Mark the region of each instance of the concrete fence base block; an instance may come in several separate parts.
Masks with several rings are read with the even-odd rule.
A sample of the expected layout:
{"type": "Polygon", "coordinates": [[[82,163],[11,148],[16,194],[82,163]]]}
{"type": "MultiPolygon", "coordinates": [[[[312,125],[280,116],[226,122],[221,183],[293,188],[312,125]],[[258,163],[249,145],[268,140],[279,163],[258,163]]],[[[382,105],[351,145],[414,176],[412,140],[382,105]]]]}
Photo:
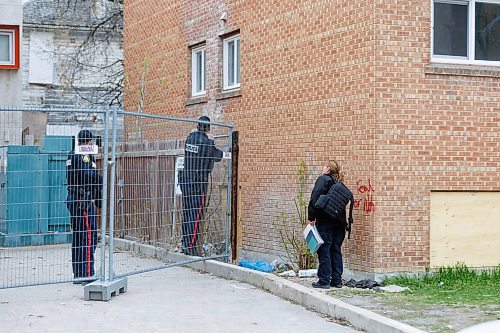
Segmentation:
{"type": "Polygon", "coordinates": [[[117,296],[121,293],[125,293],[127,289],[127,278],[121,278],[110,281],[96,281],[92,283],[88,284],[84,286],[84,299],[87,301],[106,301],[110,300],[113,296],[117,296]]]}

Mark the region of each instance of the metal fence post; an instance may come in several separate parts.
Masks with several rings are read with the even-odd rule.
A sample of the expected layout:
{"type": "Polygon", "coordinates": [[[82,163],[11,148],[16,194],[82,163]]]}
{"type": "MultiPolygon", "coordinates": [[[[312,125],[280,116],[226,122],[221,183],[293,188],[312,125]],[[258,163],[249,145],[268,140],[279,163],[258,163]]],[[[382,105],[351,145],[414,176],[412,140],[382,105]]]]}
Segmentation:
{"type": "MultiPolygon", "coordinates": [[[[226,206],[226,212],[225,235],[225,253],[228,257],[224,259],[227,263],[229,255],[229,230],[231,222],[231,187],[232,165],[232,160],[229,160],[228,164],[227,173],[227,183],[226,206]]],[[[228,148],[232,148],[232,140],[233,128],[230,128],[228,138],[228,148]]]]}
{"type": "Polygon", "coordinates": [[[230,206],[231,204],[231,235],[230,239],[231,243],[231,261],[234,263],[237,258],[238,234],[237,228],[238,224],[238,169],[239,147],[239,131],[233,131],[231,137],[231,151],[232,157],[230,162],[231,166],[231,182],[229,185],[232,189],[230,206]]]}
{"type": "MultiPolygon", "coordinates": [[[[113,251],[114,245],[113,241],[114,237],[114,209],[115,185],[116,171],[115,167],[116,157],[116,144],[117,110],[113,108],[112,133],[111,161],[109,162],[111,166],[110,181],[110,196],[109,201],[110,205],[109,214],[109,246],[108,273],[105,281],[86,285],[84,289],[84,296],[85,300],[94,300],[107,301],[114,295],[126,292],[127,288],[127,279],[125,278],[115,279],[113,269],[113,251]]],[[[107,158],[105,163],[108,163],[107,158]]]]}
{"type": "Polygon", "coordinates": [[[117,113],[116,109],[113,109],[112,137],[112,148],[111,165],[111,169],[110,196],[110,214],[109,225],[110,223],[109,232],[109,267],[108,276],[110,280],[114,279],[113,267],[114,233],[114,205],[115,189],[116,167],[116,123],[117,113]]]}
{"type": "Polygon", "coordinates": [[[109,110],[106,110],[104,117],[104,148],[103,146],[104,153],[102,166],[103,168],[103,183],[102,185],[103,189],[101,219],[101,243],[102,247],[101,254],[101,275],[100,280],[103,281],[106,279],[105,266],[105,253],[106,235],[107,213],[107,204],[108,200],[107,196],[108,168],[107,164],[109,153],[108,151],[109,147],[109,137],[108,133],[109,129],[109,110]]]}

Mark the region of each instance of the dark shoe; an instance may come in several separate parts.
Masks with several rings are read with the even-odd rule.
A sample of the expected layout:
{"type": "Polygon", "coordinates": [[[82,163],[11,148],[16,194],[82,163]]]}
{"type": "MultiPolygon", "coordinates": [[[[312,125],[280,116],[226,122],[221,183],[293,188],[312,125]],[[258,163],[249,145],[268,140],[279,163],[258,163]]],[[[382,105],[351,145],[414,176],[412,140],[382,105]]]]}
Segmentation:
{"type": "Polygon", "coordinates": [[[74,279],[72,283],[75,284],[82,284],[83,280],[82,282],[82,278],[83,277],[79,276],[74,275],[73,279],[74,279]]]}
{"type": "Polygon", "coordinates": [[[88,284],[98,280],[98,278],[94,276],[87,277],[83,276],[85,277],[76,277],[73,279],[77,279],[79,280],[75,280],[71,283],[76,284],[80,284],[84,286],[88,284]]]}
{"type": "Polygon", "coordinates": [[[93,276],[88,279],[84,281],[82,281],[82,285],[84,286],[90,283],[94,282],[98,280],[99,279],[93,276]]]}
{"type": "Polygon", "coordinates": [[[342,281],[341,281],[337,283],[336,283],[332,280],[331,279],[330,285],[331,287],[338,288],[342,288],[342,281]]]}
{"type": "Polygon", "coordinates": [[[326,284],[322,284],[318,282],[313,282],[312,285],[313,288],[326,289],[330,289],[330,285],[326,284]]]}

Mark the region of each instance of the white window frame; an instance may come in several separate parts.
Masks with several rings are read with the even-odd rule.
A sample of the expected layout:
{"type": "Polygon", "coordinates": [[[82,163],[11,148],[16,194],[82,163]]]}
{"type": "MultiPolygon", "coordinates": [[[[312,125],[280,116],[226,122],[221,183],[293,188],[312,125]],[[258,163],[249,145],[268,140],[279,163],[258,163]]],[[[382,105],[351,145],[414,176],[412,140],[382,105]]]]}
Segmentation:
{"type": "Polygon", "coordinates": [[[496,66],[500,67],[500,61],[478,60],[474,59],[475,55],[475,6],[476,2],[497,4],[500,5],[500,0],[431,0],[431,47],[430,51],[431,55],[431,62],[439,63],[471,65],[488,66],[496,66]],[[446,55],[434,55],[434,3],[454,4],[463,5],[468,5],[467,47],[467,57],[446,55]]]}
{"type": "Polygon", "coordinates": [[[240,35],[237,35],[223,40],[223,90],[228,90],[240,88],[241,75],[240,62],[241,58],[241,48],[240,35]],[[232,52],[234,56],[233,63],[233,72],[235,76],[235,82],[232,84],[229,83],[229,43],[235,41],[234,45],[235,51],[238,49],[240,50],[240,52],[232,52]],[[236,83],[236,77],[240,76],[240,80],[236,83]],[[239,48],[235,47],[239,44],[239,48]]]}
{"type": "Polygon", "coordinates": [[[1,61],[0,59],[0,66],[14,66],[15,64],[15,30],[11,29],[0,29],[0,35],[7,36],[8,36],[9,40],[9,57],[10,57],[9,61],[1,61]]]}
{"type": "Polygon", "coordinates": [[[206,83],[205,60],[206,48],[207,47],[203,46],[192,49],[191,58],[191,96],[200,96],[206,94],[206,83]],[[197,69],[198,69],[198,59],[197,55],[201,53],[201,77],[199,77],[197,69]],[[201,90],[198,90],[198,83],[201,83],[201,90]]]}

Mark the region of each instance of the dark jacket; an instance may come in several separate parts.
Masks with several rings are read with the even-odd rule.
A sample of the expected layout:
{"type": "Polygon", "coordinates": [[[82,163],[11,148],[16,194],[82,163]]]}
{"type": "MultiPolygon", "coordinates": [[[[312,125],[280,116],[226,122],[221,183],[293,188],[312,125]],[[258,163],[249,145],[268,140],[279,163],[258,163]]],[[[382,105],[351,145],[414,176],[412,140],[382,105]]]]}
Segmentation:
{"type": "Polygon", "coordinates": [[[93,155],[89,155],[75,154],[73,150],[68,156],[66,164],[67,173],[68,189],[69,192],[77,192],[79,187],[83,187],[87,191],[93,191],[95,187],[102,185],[102,179],[97,170],[95,160],[93,155]]]}
{"type": "Polygon", "coordinates": [[[320,225],[327,224],[334,226],[345,226],[347,222],[346,221],[346,214],[345,210],[339,214],[339,218],[337,220],[333,220],[331,217],[321,210],[314,207],[314,203],[319,199],[320,195],[326,194],[332,185],[336,183],[336,180],[329,174],[324,174],[317,179],[313,188],[310,199],[308,207],[308,221],[315,221],[320,225]]]}
{"type": "Polygon", "coordinates": [[[186,181],[193,181],[206,182],[208,181],[208,177],[214,166],[214,162],[220,162],[223,156],[223,152],[215,147],[214,141],[208,137],[206,133],[199,131],[194,131],[190,133],[185,142],[185,147],[184,151],[185,155],[184,160],[184,176],[186,177],[186,181]]]}

